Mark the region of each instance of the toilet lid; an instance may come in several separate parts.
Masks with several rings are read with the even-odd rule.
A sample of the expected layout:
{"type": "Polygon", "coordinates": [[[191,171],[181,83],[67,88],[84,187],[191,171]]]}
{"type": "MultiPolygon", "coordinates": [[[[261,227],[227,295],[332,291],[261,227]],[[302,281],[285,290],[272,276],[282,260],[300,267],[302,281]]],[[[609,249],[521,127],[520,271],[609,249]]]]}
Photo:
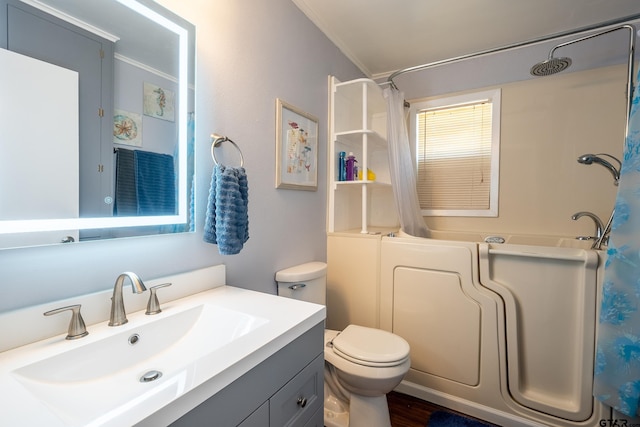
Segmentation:
{"type": "Polygon", "coordinates": [[[349,325],[332,340],[333,348],[334,352],[344,357],[357,363],[375,365],[393,366],[402,362],[409,356],[409,344],[402,338],[392,333],[377,329],[353,325],[349,325]]]}

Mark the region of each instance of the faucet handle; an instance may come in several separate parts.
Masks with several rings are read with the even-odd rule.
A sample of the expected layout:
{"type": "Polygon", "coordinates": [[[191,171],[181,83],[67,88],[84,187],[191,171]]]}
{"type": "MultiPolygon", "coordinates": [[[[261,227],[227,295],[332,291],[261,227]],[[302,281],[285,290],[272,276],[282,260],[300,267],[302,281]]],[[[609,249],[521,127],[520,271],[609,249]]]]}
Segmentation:
{"type": "Polygon", "coordinates": [[[145,314],[148,315],[152,315],[157,314],[161,312],[160,304],[156,294],[157,289],[170,286],[173,283],[166,283],[155,286],[149,288],[150,292],[150,295],[145,314]]]}
{"type": "Polygon", "coordinates": [[[72,312],[72,316],[69,325],[68,329],[68,333],[66,337],[67,340],[71,340],[80,338],[88,335],[84,321],[80,312],[81,306],[80,304],[75,305],[67,306],[48,311],[42,314],[49,316],[63,312],[68,310],[72,312]]]}

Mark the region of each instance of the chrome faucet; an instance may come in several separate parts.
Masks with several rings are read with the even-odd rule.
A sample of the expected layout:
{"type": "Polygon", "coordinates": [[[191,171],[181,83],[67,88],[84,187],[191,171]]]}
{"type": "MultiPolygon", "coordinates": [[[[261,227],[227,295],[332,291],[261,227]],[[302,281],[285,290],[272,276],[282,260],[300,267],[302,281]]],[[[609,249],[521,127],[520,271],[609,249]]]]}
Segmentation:
{"type": "Polygon", "coordinates": [[[112,299],[110,319],[108,326],[117,326],[122,325],[128,322],[125,310],[122,291],[124,280],[128,277],[131,281],[133,293],[141,293],[146,291],[146,287],[140,278],[134,272],[124,272],[117,277],[115,284],[112,299]]]}
{"type": "MultiPolygon", "coordinates": [[[[616,157],[606,153],[600,153],[596,154],[584,154],[578,157],[578,163],[588,165],[595,163],[599,164],[609,170],[614,178],[614,185],[618,187],[620,178],[622,166],[622,162],[616,157]],[[601,157],[599,156],[605,156],[615,161],[618,165],[617,167],[601,157]]],[[[580,212],[571,217],[575,220],[582,216],[581,214],[591,217],[596,223],[597,231],[592,248],[600,250],[603,244],[608,244],[609,235],[611,231],[615,212],[615,208],[614,208],[605,226],[603,226],[602,221],[594,215],[587,212],[580,212]]]]}
{"type": "Polygon", "coordinates": [[[598,241],[602,238],[604,231],[604,227],[603,223],[600,218],[596,215],[590,212],[586,211],[582,211],[574,214],[571,218],[573,220],[577,220],[584,216],[591,218],[594,222],[596,227],[595,234],[594,236],[580,236],[576,239],[583,240],[593,240],[594,242],[593,248],[598,241]]]}
{"type": "Polygon", "coordinates": [[[614,178],[614,185],[618,185],[620,177],[621,161],[617,158],[613,156],[606,153],[600,153],[598,154],[585,154],[578,157],[577,161],[582,164],[589,165],[596,163],[601,165],[610,171],[614,178]],[[606,160],[598,156],[606,156],[618,163],[618,167],[616,167],[606,160]]]}

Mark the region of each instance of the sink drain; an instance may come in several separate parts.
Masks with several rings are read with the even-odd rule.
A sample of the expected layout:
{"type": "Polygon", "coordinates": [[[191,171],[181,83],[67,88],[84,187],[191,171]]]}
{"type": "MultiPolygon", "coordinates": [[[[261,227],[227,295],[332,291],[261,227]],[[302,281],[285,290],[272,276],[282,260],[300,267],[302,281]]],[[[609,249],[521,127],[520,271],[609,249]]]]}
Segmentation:
{"type": "Polygon", "coordinates": [[[147,383],[145,382],[150,382],[154,381],[158,379],[162,376],[162,372],[156,370],[152,370],[147,372],[140,377],[140,382],[147,383]]]}

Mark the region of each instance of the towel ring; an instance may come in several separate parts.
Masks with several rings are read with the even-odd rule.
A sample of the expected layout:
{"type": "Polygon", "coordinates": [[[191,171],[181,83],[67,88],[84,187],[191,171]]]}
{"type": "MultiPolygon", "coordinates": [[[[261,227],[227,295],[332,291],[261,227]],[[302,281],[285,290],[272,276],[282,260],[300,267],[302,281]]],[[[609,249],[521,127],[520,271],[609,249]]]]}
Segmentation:
{"type": "Polygon", "coordinates": [[[242,152],[237,144],[226,136],[222,136],[214,133],[215,134],[211,134],[211,155],[214,162],[217,166],[219,163],[215,156],[214,148],[219,146],[224,142],[230,142],[238,150],[240,157],[240,167],[244,167],[244,161],[243,157],[242,152]]]}

